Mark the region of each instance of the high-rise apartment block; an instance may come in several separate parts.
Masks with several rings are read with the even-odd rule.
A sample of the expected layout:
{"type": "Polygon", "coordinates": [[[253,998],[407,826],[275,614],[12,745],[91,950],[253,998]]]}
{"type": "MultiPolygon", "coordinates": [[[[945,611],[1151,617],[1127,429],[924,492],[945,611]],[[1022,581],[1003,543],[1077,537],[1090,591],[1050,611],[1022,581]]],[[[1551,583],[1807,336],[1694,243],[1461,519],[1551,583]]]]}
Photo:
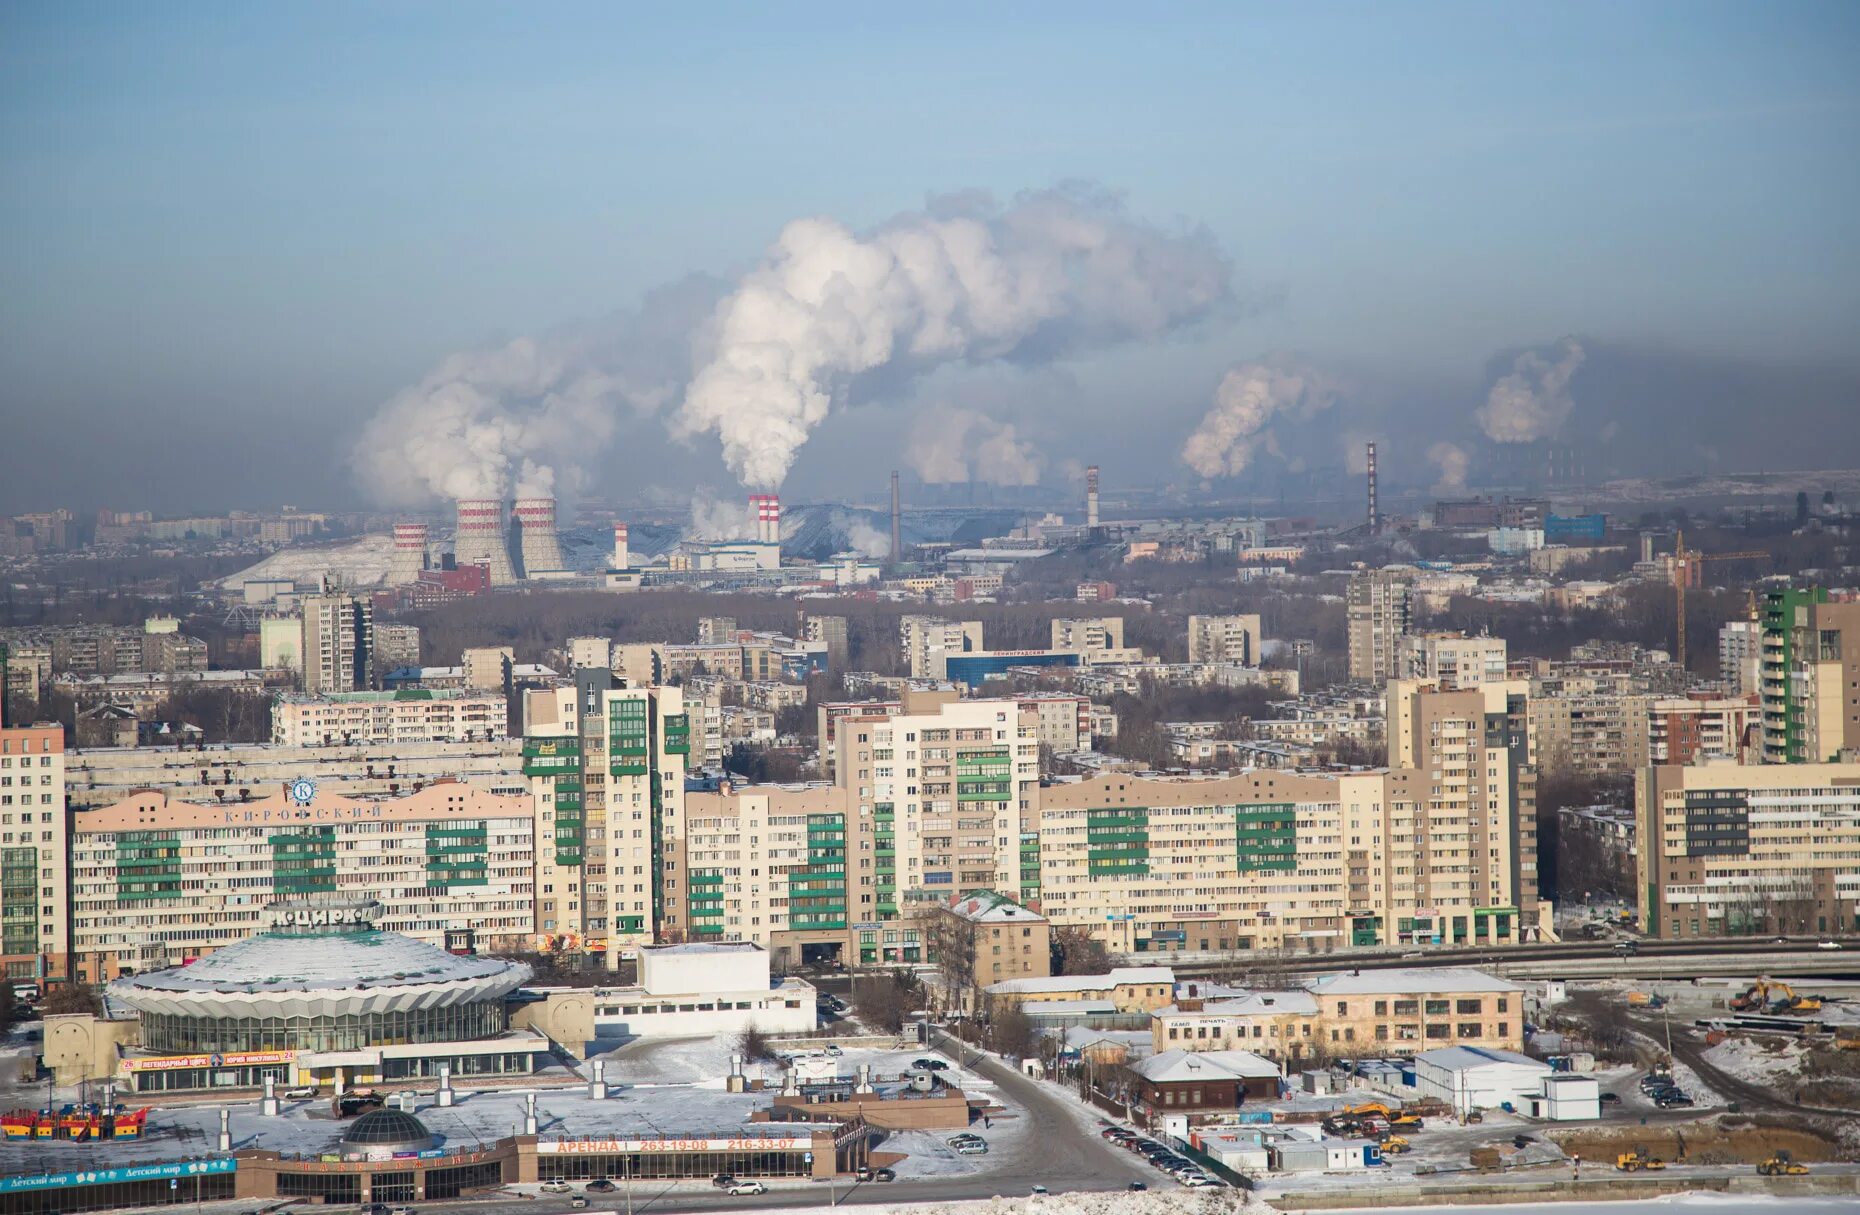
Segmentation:
{"type": "Polygon", "coordinates": [[[303,606],[301,655],[306,693],[322,693],[367,690],[374,686],[375,672],[374,661],[373,604],[367,599],[338,593],[325,593],[305,598],[303,606]]]}
{"type": "Polygon", "coordinates": [[[1639,772],[1636,791],[1637,853],[1642,929],[1661,939],[1784,934],[1845,934],[1860,929],[1860,796],[1860,763],[1800,763],[1745,765],[1711,762],[1692,766],[1653,766],[1639,772]]]}
{"type": "Polygon", "coordinates": [[[940,660],[949,654],[982,651],[984,647],[982,622],[976,621],[953,621],[931,616],[909,615],[900,618],[900,643],[903,660],[913,678],[939,678],[940,660]]]}
{"type": "Polygon", "coordinates": [[[1434,683],[1444,690],[1462,690],[1503,681],[1507,678],[1507,646],[1503,637],[1471,636],[1454,631],[1402,635],[1397,642],[1396,674],[1399,678],[1434,683]]]}
{"type": "Polygon", "coordinates": [[[850,660],[848,621],[844,616],[815,615],[810,613],[803,619],[802,640],[826,645],[829,669],[835,671],[846,670],[850,660]]]}
{"type": "Polygon", "coordinates": [[[1068,650],[1084,652],[1103,651],[1120,651],[1124,649],[1124,621],[1121,616],[1073,619],[1055,619],[1050,622],[1050,648],[1054,650],[1068,650]]]}
{"type": "Polygon", "coordinates": [[[16,981],[68,977],[70,960],[69,831],[66,796],[65,750],[62,726],[53,725],[0,727],[0,963],[4,964],[7,978],[16,981]]]}
{"type": "Polygon", "coordinates": [[[525,692],[523,762],[538,807],[537,931],[604,953],[610,966],[617,966],[621,951],[690,930],[674,912],[668,913],[683,889],[680,862],[685,832],[685,776],[692,735],[681,690],[673,687],[619,688],[611,670],[575,670],[573,685],[525,692]]]}
{"type": "Polygon", "coordinates": [[[1761,609],[1762,645],[1761,686],[1764,732],[1764,760],[1768,763],[1821,763],[1860,756],[1860,600],[1831,598],[1823,587],[1774,589],[1766,593],[1761,609]]]}
{"type": "Polygon", "coordinates": [[[1398,674],[1398,640],[1412,630],[1412,573],[1404,569],[1387,569],[1361,572],[1351,579],[1347,592],[1348,674],[1351,680],[1380,684],[1398,674]]]}
{"type": "Polygon", "coordinates": [[[1189,615],[1187,627],[1188,660],[1192,663],[1215,663],[1254,666],[1259,665],[1263,637],[1260,616],[1256,614],[1234,615],[1189,615]]]}
{"type": "Polygon", "coordinates": [[[1760,622],[1753,620],[1733,620],[1721,627],[1719,637],[1719,677],[1734,697],[1758,694],[1761,688],[1762,642],[1763,633],[1760,622]]]}

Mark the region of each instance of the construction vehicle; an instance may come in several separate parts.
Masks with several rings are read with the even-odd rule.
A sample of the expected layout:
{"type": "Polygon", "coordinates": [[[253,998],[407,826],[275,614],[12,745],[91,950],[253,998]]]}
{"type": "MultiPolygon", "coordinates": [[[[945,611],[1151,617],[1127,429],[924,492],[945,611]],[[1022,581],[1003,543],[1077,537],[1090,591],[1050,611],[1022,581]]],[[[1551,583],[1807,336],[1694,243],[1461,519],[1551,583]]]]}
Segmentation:
{"type": "Polygon", "coordinates": [[[1801,1013],[1820,1012],[1823,1002],[1817,997],[1797,994],[1786,982],[1772,981],[1769,986],[1769,993],[1776,997],[1770,1004],[1768,1010],[1771,1014],[1782,1013],[1801,1013]]]}
{"type": "Polygon", "coordinates": [[[1656,1010],[1665,1007],[1667,1002],[1664,996],[1637,991],[1631,991],[1627,997],[1627,1002],[1630,1007],[1656,1010]]]}
{"type": "Polygon", "coordinates": [[[1759,979],[1742,993],[1729,999],[1729,1007],[1736,1011],[1760,1011],[1767,1006],[1771,986],[1768,980],[1759,979]]]}
{"type": "Polygon", "coordinates": [[[1616,1168],[1621,1171],[1663,1170],[1666,1166],[1664,1161],[1657,1157],[1647,1155],[1641,1148],[1637,1147],[1632,1151],[1618,1155],[1616,1168]]]}
{"type": "Polygon", "coordinates": [[[1398,1135],[1389,1137],[1380,1145],[1380,1149],[1383,1154],[1399,1154],[1408,1152],[1412,1150],[1412,1145],[1407,1138],[1398,1135]]]}
{"type": "Polygon", "coordinates": [[[1357,1116],[1378,1115],[1384,1118],[1391,1118],[1394,1113],[1399,1110],[1401,1106],[1392,1106],[1382,1101],[1370,1101],[1355,1106],[1345,1107],[1343,1113],[1357,1116]]]}
{"type": "Polygon", "coordinates": [[[1388,1121],[1392,1129],[1400,1130],[1421,1129],[1424,1125],[1424,1121],[1420,1115],[1405,1109],[1397,1111],[1388,1121]]]}
{"type": "Polygon", "coordinates": [[[1761,1176],[1805,1175],[1810,1172],[1808,1166],[1800,1162],[1794,1161],[1788,1149],[1778,1149],[1774,1155],[1758,1164],[1757,1170],[1761,1176]]]}

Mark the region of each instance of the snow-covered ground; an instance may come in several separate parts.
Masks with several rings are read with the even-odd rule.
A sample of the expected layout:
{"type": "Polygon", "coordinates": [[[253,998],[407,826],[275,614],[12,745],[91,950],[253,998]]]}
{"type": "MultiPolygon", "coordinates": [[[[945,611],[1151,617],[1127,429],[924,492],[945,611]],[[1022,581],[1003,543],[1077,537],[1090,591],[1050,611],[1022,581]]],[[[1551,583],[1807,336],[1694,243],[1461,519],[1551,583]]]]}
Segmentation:
{"type": "Polygon", "coordinates": [[[1752,1039],[1733,1037],[1706,1050],[1703,1055],[1711,1065],[1738,1079],[1766,1086],[1786,1086],[1796,1079],[1804,1052],[1802,1043],[1796,1039],[1773,1038],[1752,1039]]]}
{"type": "Polygon", "coordinates": [[[293,547],[280,550],[255,564],[220,580],[224,587],[239,588],[245,581],[290,578],[301,586],[314,584],[327,573],[351,589],[380,586],[385,582],[392,561],[393,539],[391,535],[366,535],[350,543],[313,547],[293,547]]]}
{"type": "MultiPolygon", "coordinates": [[[[1744,1211],[1816,1215],[1854,1212],[1856,1204],[1851,1197],[1793,1197],[1774,1195],[1729,1195],[1710,1192],[1689,1192],[1629,1201],[1564,1202],[1503,1205],[1464,1205],[1373,1209],[1381,1213],[1396,1209],[1403,1215],[1517,1215],[1522,1209],[1538,1215],[1664,1215],[1668,1212],[1697,1212],[1712,1215],[1740,1215],[1744,1211]]],[[[1368,1208],[1332,1211],[1328,1215],[1366,1215],[1368,1208]]]]}
{"type": "MultiPolygon", "coordinates": [[[[885,1205],[861,1204],[859,1210],[866,1215],[1020,1215],[1223,1215],[1244,1210],[1263,1213],[1271,1210],[1240,1189],[1154,1190],[1147,1192],[1095,1192],[1065,1193],[1063,1178],[1048,1184],[1050,1193],[1022,1198],[998,1198],[961,1202],[885,1205]]],[[[780,1215],[836,1215],[839,1209],[822,1206],[814,1208],[780,1208],[780,1215]]],[[[745,1211],[743,1215],[776,1215],[775,1211],[745,1211]]]]}

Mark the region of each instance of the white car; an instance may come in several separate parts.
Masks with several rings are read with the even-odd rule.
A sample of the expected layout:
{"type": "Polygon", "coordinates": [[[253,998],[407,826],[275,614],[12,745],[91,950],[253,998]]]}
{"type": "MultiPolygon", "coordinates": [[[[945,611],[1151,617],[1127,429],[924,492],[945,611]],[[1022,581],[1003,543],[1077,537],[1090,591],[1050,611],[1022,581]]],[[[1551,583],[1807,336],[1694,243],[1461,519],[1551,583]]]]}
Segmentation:
{"type": "Polygon", "coordinates": [[[766,1185],[758,1181],[750,1181],[740,1181],[728,1187],[726,1192],[731,1196],[754,1195],[759,1195],[767,1193],[766,1185]]]}
{"type": "Polygon", "coordinates": [[[1203,1174],[1196,1173],[1180,1178],[1181,1184],[1189,1188],[1205,1188],[1215,1186],[1214,1182],[1203,1174]]]}
{"type": "Polygon", "coordinates": [[[955,1153],[963,1155],[978,1155],[987,1154],[989,1149],[986,1143],[975,1141],[965,1141],[954,1146],[955,1153]]]}
{"type": "Polygon", "coordinates": [[[540,1188],[542,1193],[558,1194],[571,1192],[572,1188],[570,1184],[564,1180],[557,1179],[543,1182],[540,1188]]]}
{"type": "Polygon", "coordinates": [[[1838,941],[1830,940],[1825,940],[1817,943],[1816,948],[1822,950],[1838,950],[1842,949],[1842,945],[1838,941]]]}

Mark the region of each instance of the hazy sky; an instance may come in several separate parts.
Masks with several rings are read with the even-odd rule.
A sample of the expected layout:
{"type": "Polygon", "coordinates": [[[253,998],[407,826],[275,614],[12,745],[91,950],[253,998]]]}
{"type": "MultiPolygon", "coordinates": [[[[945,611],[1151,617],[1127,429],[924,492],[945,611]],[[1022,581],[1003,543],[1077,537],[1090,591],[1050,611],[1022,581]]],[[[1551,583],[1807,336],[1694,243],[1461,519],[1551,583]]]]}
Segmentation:
{"type": "MultiPolygon", "coordinates": [[[[1051,463],[1106,454],[1066,421],[1145,420],[1117,451],[1133,475],[1184,476],[1174,457],[1229,364],[1286,348],[1383,385],[1383,395],[1483,397],[1493,356],[1577,332],[1600,342],[1852,370],[1860,352],[1860,5],[1834,4],[1124,5],[939,6],[926,16],[870,5],[706,6],[269,3],[150,5],[13,2],[0,9],[0,420],[0,508],[105,504],[169,509],[359,502],[347,461],[361,422],[448,354],[637,306],[644,291],[697,270],[730,278],[752,264],[790,219],[824,213],[861,229],[945,192],[979,187],[1003,197],[1080,178],[1123,193],[1133,214],[1206,225],[1234,263],[1238,307],[1172,340],[1064,362],[1025,392],[1051,463]]],[[[848,454],[896,463],[909,410],[873,406],[829,419],[793,471],[795,491],[839,489],[848,454]]],[[[729,482],[710,434],[677,449],[657,422],[627,427],[602,467],[609,487],[729,482]]]]}

